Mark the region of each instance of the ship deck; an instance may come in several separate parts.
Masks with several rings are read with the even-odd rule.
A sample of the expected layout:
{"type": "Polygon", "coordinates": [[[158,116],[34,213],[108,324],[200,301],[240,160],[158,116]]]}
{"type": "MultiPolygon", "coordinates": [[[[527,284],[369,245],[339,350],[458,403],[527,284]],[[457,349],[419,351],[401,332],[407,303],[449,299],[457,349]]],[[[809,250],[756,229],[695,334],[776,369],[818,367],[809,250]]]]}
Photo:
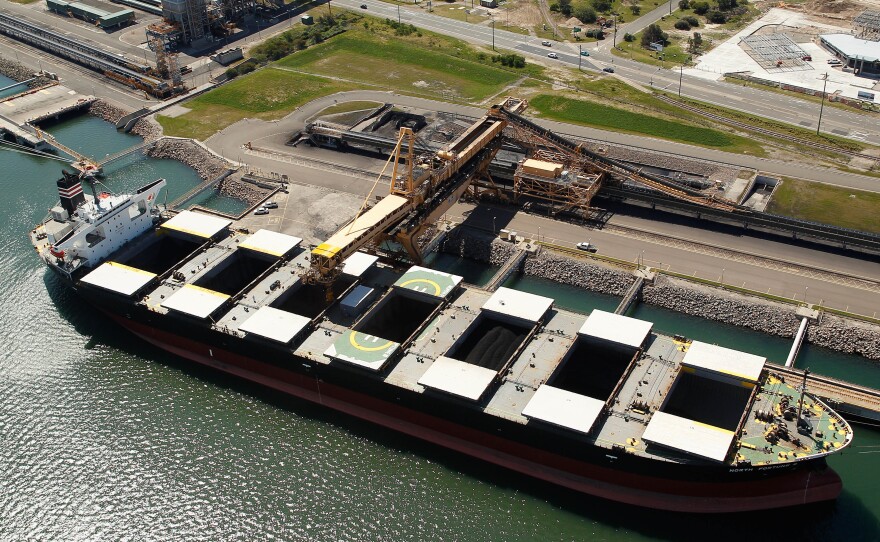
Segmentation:
{"type": "MultiPolygon", "coordinates": [[[[803,409],[811,427],[800,432],[792,412],[799,404],[798,382],[786,382],[753,359],[737,359],[737,353],[723,349],[737,371],[687,361],[688,351],[715,347],[653,332],[650,323],[595,311],[590,316],[553,307],[550,299],[500,288],[496,293],[461,284],[461,278],[425,268],[399,269],[379,262],[342,277],[328,297],[322,286],[305,284],[302,277],[309,264],[309,250],[295,237],[281,236],[268,245],[254,246],[256,235],[231,229],[225,237],[206,239],[197,236],[181,246],[195,250],[167,269],[164,264],[155,278],[134,294],[136,302],[156,313],[201,320],[216,331],[250,341],[273,343],[291,356],[347,369],[360,377],[419,394],[429,394],[514,423],[534,426],[608,449],[610,454],[627,453],[680,463],[751,465],[792,462],[833,452],[849,443],[852,434],[846,422],[808,394],[803,409]]],[[[156,242],[152,231],[122,250],[126,263],[150,264],[144,259],[156,242]]],[[[180,240],[188,234],[173,232],[180,240]]]]}

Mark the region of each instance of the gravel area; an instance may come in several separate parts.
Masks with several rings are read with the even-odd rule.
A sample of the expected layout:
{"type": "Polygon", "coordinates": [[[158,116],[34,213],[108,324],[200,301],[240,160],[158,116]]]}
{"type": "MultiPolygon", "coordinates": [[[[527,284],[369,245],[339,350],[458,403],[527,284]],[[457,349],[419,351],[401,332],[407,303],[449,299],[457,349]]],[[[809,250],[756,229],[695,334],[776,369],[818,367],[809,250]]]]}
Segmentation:
{"type": "Polygon", "coordinates": [[[214,179],[221,175],[228,167],[227,163],[191,140],[171,138],[164,138],[159,140],[147,151],[147,155],[154,158],[162,158],[178,160],[194,169],[203,180],[209,180],[214,179]]]}

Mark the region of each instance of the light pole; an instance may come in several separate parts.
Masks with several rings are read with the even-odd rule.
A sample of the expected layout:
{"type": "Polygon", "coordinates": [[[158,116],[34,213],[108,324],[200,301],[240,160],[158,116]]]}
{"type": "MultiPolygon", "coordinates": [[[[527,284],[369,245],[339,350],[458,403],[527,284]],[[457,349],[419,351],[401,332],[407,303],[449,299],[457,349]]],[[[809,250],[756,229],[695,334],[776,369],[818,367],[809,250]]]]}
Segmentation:
{"type": "Polygon", "coordinates": [[[723,267],[722,269],[720,281],[721,286],[723,287],[724,278],[724,274],[725,270],[723,267]]]}
{"type": "Polygon", "coordinates": [[[807,304],[807,296],[808,286],[805,286],[804,297],[804,303],[807,304]]]}
{"type": "Polygon", "coordinates": [[[826,72],[824,77],[823,90],[822,97],[820,105],[820,110],[816,133],[818,136],[820,132],[821,120],[824,107],[824,103],[826,92],[825,92],[827,87],[828,73],[826,72]]]}
{"type": "Polygon", "coordinates": [[[493,234],[496,233],[496,218],[497,217],[493,216],[492,221],[493,226],[492,231],[493,229],[493,234]]]}
{"type": "Polygon", "coordinates": [[[581,67],[582,63],[581,58],[582,60],[582,46],[583,45],[579,44],[579,54],[578,58],[579,62],[579,70],[580,72],[582,68],[581,67]]]}
{"type": "Polygon", "coordinates": [[[398,19],[398,23],[401,24],[401,19],[400,4],[397,5],[398,19]]]}

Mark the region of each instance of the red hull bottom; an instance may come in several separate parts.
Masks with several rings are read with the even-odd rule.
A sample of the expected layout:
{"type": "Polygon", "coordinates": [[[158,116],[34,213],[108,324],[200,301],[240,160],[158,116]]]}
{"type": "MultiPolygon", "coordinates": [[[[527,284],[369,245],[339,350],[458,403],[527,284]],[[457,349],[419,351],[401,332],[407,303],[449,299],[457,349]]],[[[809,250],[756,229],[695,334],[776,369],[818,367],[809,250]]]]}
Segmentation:
{"type": "Polygon", "coordinates": [[[320,404],[352,416],[509,469],[542,480],[580,492],[624,503],[669,511],[700,513],[743,512],[799,505],[836,499],[842,490],[842,483],[838,475],[829,468],[818,470],[803,469],[758,480],[720,483],[679,481],[634,474],[597,465],[590,465],[464,426],[303,375],[283,370],[275,366],[166,332],[111,314],[118,323],[143,339],[169,352],[189,360],[301,399],[320,404]]]}

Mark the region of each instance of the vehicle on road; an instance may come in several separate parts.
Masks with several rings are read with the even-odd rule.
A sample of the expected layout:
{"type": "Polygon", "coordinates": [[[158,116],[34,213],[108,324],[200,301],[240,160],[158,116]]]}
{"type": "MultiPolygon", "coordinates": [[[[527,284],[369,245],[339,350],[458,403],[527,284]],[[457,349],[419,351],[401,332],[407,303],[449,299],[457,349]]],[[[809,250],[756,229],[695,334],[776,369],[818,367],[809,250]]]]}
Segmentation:
{"type": "Polygon", "coordinates": [[[581,51],[580,54],[582,56],[589,57],[590,55],[591,54],[587,51],[581,51]]]}
{"type": "Polygon", "coordinates": [[[812,57],[810,55],[806,55],[802,57],[803,62],[804,61],[812,61],[812,57]]]}
{"type": "Polygon", "coordinates": [[[838,65],[842,63],[840,60],[836,59],[830,59],[826,62],[830,65],[838,65]]]}
{"type": "Polygon", "coordinates": [[[361,4],[360,7],[361,9],[365,9],[365,10],[367,9],[367,5],[365,4],[361,4]]]}
{"type": "Polygon", "coordinates": [[[609,67],[605,67],[604,69],[603,67],[603,71],[609,73],[614,73],[615,70],[613,68],[609,67]]]}
{"type": "Polygon", "coordinates": [[[267,209],[274,209],[278,208],[278,206],[277,202],[271,201],[268,202],[261,206],[267,209]]]}
{"type": "Polygon", "coordinates": [[[256,215],[264,215],[269,214],[269,209],[265,207],[260,207],[255,210],[253,214],[256,215]]]}
{"type": "Polygon", "coordinates": [[[595,245],[588,242],[580,242],[575,245],[580,250],[581,250],[593,253],[597,252],[597,248],[595,245]]]}
{"type": "Polygon", "coordinates": [[[541,45],[544,46],[551,47],[552,45],[553,44],[549,41],[545,40],[541,42],[541,45]]]}
{"type": "Polygon", "coordinates": [[[547,54],[548,57],[553,59],[557,59],[559,58],[557,54],[554,52],[552,52],[547,54]]]}

